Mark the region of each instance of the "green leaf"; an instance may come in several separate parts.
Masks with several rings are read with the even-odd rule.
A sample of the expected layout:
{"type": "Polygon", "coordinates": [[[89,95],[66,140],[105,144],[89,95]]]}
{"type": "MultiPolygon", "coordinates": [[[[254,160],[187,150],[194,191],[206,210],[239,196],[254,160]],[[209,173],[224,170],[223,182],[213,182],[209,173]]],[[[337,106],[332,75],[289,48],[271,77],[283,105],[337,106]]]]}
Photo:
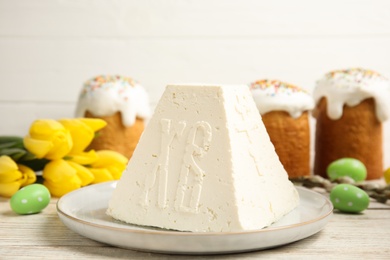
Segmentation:
{"type": "Polygon", "coordinates": [[[16,148],[24,148],[23,138],[22,137],[14,136],[0,136],[0,149],[5,148],[11,147],[16,148]]]}
{"type": "Polygon", "coordinates": [[[0,155],[11,155],[15,153],[26,153],[27,151],[23,149],[19,148],[5,148],[0,150],[0,155]]]}
{"type": "Polygon", "coordinates": [[[19,143],[22,142],[23,144],[23,138],[18,136],[0,136],[0,143],[15,142],[19,143]]]}
{"type": "Polygon", "coordinates": [[[32,160],[37,159],[35,155],[28,151],[26,151],[26,154],[19,160],[24,161],[28,161],[32,160]]]}
{"type": "Polygon", "coordinates": [[[44,166],[50,161],[46,159],[32,159],[34,160],[21,161],[20,163],[30,168],[35,171],[39,171],[43,170],[44,166]]]}
{"type": "Polygon", "coordinates": [[[8,148],[12,148],[17,145],[17,142],[6,142],[4,143],[0,143],[0,149],[8,148]]]}
{"type": "Polygon", "coordinates": [[[19,152],[11,154],[10,157],[16,162],[18,162],[19,159],[23,157],[26,153],[24,150],[23,152],[19,152]]]}
{"type": "Polygon", "coordinates": [[[17,148],[5,148],[0,150],[0,155],[5,155],[9,156],[15,161],[17,161],[27,153],[27,151],[23,149],[17,148]]]}

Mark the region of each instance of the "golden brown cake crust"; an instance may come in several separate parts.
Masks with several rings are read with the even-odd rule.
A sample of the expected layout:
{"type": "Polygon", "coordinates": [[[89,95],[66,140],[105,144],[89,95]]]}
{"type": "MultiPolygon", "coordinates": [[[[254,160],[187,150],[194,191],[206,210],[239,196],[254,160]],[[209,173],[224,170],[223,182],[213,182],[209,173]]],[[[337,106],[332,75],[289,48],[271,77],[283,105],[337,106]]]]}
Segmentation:
{"type": "Polygon", "coordinates": [[[128,127],[124,126],[122,122],[122,117],[120,111],[111,116],[98,117],[87,111],[85,117],[95,118],[99,118],[104,120],[107,122],[107,126],[98,132],[98,136],[94,139],[89,147],[91,149],[100,150],[107,149],[116,151],[122,154],[130,159],[132,155],[142,133],[144,129],[144,123],[143,119],[137,118],[133,126],[128,127]]]}
{"type": "Polygon", "coordinates": [[[299,118],[292,118],[287,112],[281,111],[273,111],[262,115],[262,118],[268,133],[281,162],[286,170],[290,178],[293,178],[301,176],[310,175],[310,131],[308,119],[308,112],[303,112],[299,118]]]}
{"type": "Polygon", "coordinates": [[[342,117],[337,120],[333,120],[328,117],[326,110],[327,106],[327,102],[326,98],[322,98],[318,104],[313,114],[317,119],[316,127],[315,144],[314,174],[320,175],[327,178],[326,170],[329,164],[335,160],[345,157],[349,157],[357,159],[363,162],[367,169],[367,179],[377,179],[383,177],[383,166],[382,129],[382,125],[378,120],[375,113],[375,102],[372,98],[366,99],[354,107],[344,106],[342,117]]]}

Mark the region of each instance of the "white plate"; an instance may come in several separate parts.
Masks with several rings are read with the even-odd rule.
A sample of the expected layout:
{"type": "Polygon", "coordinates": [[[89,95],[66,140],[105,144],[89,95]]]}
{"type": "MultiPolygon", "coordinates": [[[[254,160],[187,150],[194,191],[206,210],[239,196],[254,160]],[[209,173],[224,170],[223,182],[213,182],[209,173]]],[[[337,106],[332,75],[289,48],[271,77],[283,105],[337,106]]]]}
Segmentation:
{"type": "Polygon", "coordinates": [[[197,233],[173,231],[126,224],[115,220],[105,214],[109,200],[117,181],[93,185],[71,192],[59,199],[57,206],[58,215],[64,224],[73,231],[81,235],[100,242],[123,248],[153,252],[176,254],[225,254],[259,250],[283,245],[306,238],[320,231],[330,219],[333,209],[331,202],[323,196],[305,188],[297,187],[301,200],[300,205],[294,210],[280,220],[269,227],[259,230],[240,232],[227,232],[215,233],[201,232],[197,233]]]}

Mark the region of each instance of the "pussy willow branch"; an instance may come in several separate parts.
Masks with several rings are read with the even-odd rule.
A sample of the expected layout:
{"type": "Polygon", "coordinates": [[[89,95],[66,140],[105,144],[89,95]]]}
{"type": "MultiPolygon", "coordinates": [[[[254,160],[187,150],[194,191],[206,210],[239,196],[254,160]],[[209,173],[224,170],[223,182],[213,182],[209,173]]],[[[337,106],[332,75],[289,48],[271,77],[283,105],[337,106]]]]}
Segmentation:
{"type": "Polygon", "coordinates": [[[340,184],[349,184],[353,185],[362,189],[372,198],[381,203],[386,203],[390,198],[390,185],[386,185],[378,183],[372,182],[355,182],[352,178],[348,177],[344,177],[331,181],[322,177],[318,175],[311,176],[307,176],[289,179],[295,184],[309,188],[314,188],[316,187],[325,189],[329,193],[335,185],[340,184]]]}

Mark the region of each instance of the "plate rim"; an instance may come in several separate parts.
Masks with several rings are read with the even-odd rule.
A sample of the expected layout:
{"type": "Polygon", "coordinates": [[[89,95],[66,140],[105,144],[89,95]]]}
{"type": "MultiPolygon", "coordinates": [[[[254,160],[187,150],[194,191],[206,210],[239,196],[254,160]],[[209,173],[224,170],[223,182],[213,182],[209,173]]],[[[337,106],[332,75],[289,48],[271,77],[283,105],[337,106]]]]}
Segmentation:
{"type": "Polygon", "coordinates": [[[91,185],[70,192],[59,198],[56,204],[57,213],[62,215],[67,218],[78,223],[102,229],[116,231],[116,232],[133,233],[138,233],[146,235],[154,235],[187,236],[195,237],[208,236],[225,236],[244,235],[278,231],[295,228],[308,225],[325,219],[333,214],[333,205],[327,197],[319,193],[302,186],[295,186],[298,191],[314,194],[320,197],[325,201],[324,206],[329,205],[329,210],[317,217],[306,221],[287,225],[272,227],[272,225],[268,227],[260,229],[240,231],[224,232],[195,232],[181,231],[158,229],[160,228],[150,229],[155,227],[144,226],[120,222],[118,222],[126,227],[117,227],[96,223],[75,217],[67,213],[62,209],[60,204],[68,198],[76,193],[85,191],[87,189],[91,189],[97,186],[106,186],[110,187],[119,181],[110,181],[91,185]],[[136,227],[141,229],[135,229],[131,227],[136,227]]]}

